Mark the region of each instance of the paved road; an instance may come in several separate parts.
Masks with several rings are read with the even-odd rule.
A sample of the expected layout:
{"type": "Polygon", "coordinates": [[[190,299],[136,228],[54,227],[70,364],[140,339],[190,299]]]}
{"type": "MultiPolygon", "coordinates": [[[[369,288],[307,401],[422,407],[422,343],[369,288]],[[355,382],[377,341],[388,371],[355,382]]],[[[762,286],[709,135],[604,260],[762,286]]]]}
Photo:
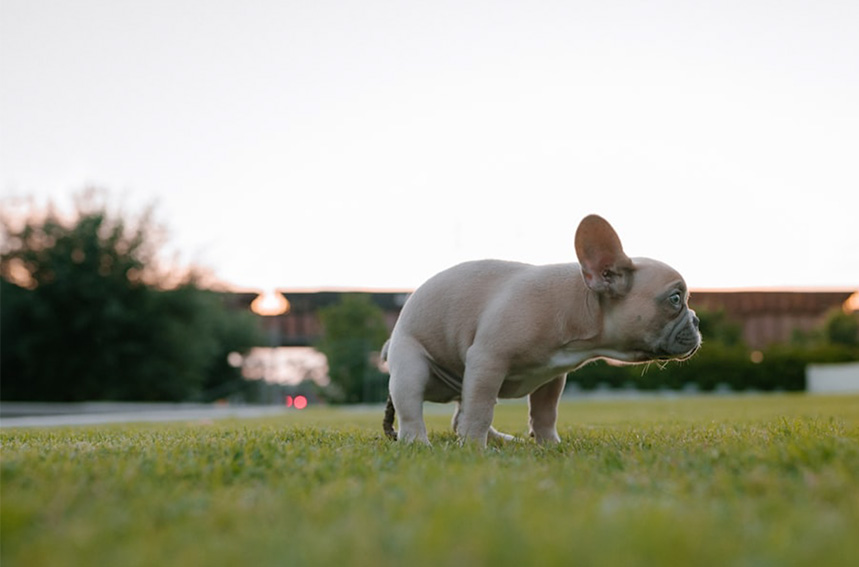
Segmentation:
{"type": "MultiPolygon", "coordinates": [[[[25,427],[44,427],[143,422],[195,421],[235,418],[250,418],[281,415],[286,412],[299,411],[282,406],[222,406],[206,404],[159,404],[92,402],[71,404],[21,403],[2,402],[0,406],[0,428],[25,427]]],[[[702,394],[696,391],[664,392],[640,392],[629,390],[598,390],[591,392],[573,391],[565,393],[565,399],[580,402],[607,400],[653,398],[675,398],[702,395],[730,396],[761,395],[760,392],[717,392],[713,394],[702,394]]],[[[371,404],[355,406],[340,406],[337,410],[357,412],[367,411],[382,414],[384,405],[371,404]]],[[[451,404],[439,404],[425,403],[425,413],[447,414],[453,411],[451,404]]],[[[524,399],[512,400],[503,400],[499,403],[525,403],[524,399]]]]}
{"type": "Polygon", "coordinates": [[[288,411],[295,411],[282,406],[223,406],[199,404],[125,404],[103,403],[61,404],[17,404],[2,403],[0,407],[0,428],[25,427],[44,427],[143,422],[193,421],[258,417],[278,415],[288,411]]]}

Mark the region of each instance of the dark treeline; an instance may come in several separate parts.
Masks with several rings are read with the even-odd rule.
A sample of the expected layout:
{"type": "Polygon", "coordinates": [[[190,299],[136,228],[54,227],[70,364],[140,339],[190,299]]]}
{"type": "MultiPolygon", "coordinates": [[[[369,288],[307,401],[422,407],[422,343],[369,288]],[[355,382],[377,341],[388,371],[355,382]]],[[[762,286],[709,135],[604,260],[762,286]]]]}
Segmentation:
{"type": "Polygon", "coordinates": [[[3,217],[0,262],[0,395],[4,400],[57,401],[109,400],[172,401],[217,399],[241,390],[246,385],[239,370],[227,364],[228,353],[241,352],[262,342],[253,315],[227,309],[220,294],[203,288],[195,271],[170,269],[158,265],[159,231],[148,213],[133,222],[118,213],[111,213],[97,194],[87,193],[77,198],[75,214],[67,221],[54,211],[30,211],[27,219],[3,217]]]}

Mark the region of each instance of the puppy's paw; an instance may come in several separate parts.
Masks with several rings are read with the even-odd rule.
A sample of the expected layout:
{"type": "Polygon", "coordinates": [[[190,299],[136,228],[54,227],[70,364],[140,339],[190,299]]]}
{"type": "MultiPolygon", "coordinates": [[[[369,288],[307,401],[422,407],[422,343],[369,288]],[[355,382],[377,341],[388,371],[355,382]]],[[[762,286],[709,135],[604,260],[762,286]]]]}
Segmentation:
{"type": "Polygon", "coordinates": [[[560,438],[556,430],[552,429],[553,430],[539,432],[532,430],[530,432],[530,437],[534,438],[537,443],[543,445],[552,445],[560,443],[560,438]]]}

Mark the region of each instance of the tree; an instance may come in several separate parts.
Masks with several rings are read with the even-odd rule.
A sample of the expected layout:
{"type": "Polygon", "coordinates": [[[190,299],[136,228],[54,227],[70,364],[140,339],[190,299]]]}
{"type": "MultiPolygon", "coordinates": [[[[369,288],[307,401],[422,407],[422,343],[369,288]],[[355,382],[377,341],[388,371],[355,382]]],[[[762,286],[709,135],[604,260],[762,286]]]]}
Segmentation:
{"type": "Polygon", "coordinates": [[[828,315],[823,327],[825,336],[828,342],[833,345],[854,346],[859,345],[859,321],[856,314],[847,314],[843,310],[837,309],[828,315]]]}
{"type": "Polygon", "coordinates": [[[384,385],[384,377],[371,361],[371,353],[379,350],[389,334],[382,309],[373,303],[367,294],[351,293],[341,295],[340,302],[320,310],[319,314],[323,329],[322,337],[316,347],[327,357],[331,382],[340,390],[341,397],[338,401],[353,403],[378,401],[382,395],[380,385],[384,385]]]}
{"type": "Polygon", "coordinates": [[[700,321],[699,325],[699,329],[702,335],[708,343],[715,342],[728,347],[735,347],[743,344],[742,331],[742,326],[738,323],[731,321],[723,310],[714,311],[698,310],[697,315],[700,321]]]}
{"type": "Polygon", "coordinates": [[[0,395],[3,399],[58,401],[109,400],[174,401],[201,398],[206,391],[242,378],[226,362],[227,353],[258,344],[258,331],[250,316],[229,312],[217,293],[202,288],[194,271],[168,271],[158,268],[159,231],[148,212],[132,223],[121,214],[109,212],[97,194],[89,192],[77,197],[75,214],[67,221],[54,211],[31,213],[27,219],[2,218],[3,243],[0,252],[0,328],[0,364],[3,380],[0,395]]]}

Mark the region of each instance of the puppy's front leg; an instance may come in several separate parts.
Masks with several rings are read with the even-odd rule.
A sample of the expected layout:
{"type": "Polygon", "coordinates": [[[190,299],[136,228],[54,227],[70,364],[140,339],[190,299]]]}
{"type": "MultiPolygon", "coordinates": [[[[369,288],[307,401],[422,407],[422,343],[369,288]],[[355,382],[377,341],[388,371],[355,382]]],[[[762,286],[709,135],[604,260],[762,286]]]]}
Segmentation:
{"type": "Polygon", "coordinates": [[[565,386],[566,375],[562,375],[543,385],[529,395],[529,425],[530,433],[538,443],[556,443],[560,441],[556,426],[558,405],[565,386]]]}
{"type": "Polygon", "coordinates": [[[481,447],[486,447],[487,439],[494,415],[494,409],[506,372],[506,366],[477,350],[472,346],[467,353],[465,374],[463,380],[462,398],[459,415],[457,420],[458,432],[465,441],[474,442],[481,447]]]}

